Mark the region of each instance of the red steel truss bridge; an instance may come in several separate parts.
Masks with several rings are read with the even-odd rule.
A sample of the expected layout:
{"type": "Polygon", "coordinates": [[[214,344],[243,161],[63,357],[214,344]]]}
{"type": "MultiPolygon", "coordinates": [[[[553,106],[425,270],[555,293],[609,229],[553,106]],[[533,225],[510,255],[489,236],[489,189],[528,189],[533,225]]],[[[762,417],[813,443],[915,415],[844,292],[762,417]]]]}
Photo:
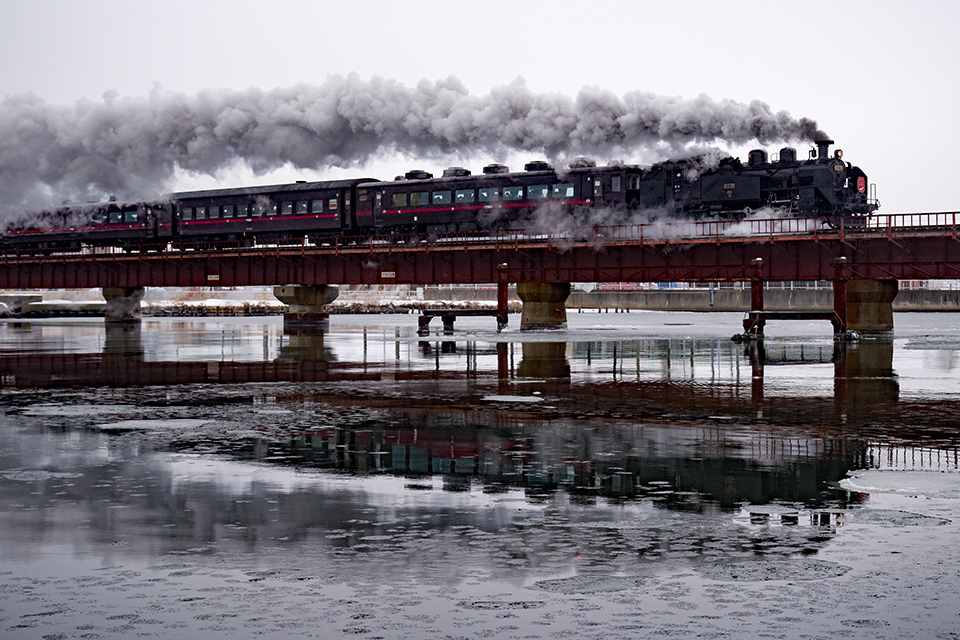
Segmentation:
{"type": "Polygon", "coordinates": [[[960,279],[960,241],[957,234],[958,213],[877,214],[863,222],[832,227],[814,218],[761,219],[736,221],[658,222],[646,224],[565,229],[490,231],[349,238],[332,237],[319,243],[303,240],[259,243],[252,246],[229,242],[117,247],[85,247],[78,251],[43,255],[10,251],[0,254],[0,288],[17,289],[171,286],[319,285],[324,284],[412,285],[478,283],[663,282],[938,279],[960,279]]]}

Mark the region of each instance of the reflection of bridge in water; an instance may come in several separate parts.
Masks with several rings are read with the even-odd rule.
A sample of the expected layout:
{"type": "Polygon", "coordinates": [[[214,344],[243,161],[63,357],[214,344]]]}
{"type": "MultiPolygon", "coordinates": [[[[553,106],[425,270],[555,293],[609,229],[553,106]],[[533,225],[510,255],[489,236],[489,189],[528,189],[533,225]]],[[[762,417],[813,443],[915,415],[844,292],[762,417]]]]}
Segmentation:
{"type": "MultiPolygon", "coordinates": [[[[438,474],[450,491],[480,482],[491,492],[502,486],[522,486],[532,493],[565,490],[578,500],[598,496],[647,499],[679,509],[699,509],[705,504],[732,506],[740,502],[762,503],[779,500],[818,503],[827,485],[854,469],[879,466],[879,451],[918,452],[927,459],[936,452],[938,464],[957,467],[957,444],[950,401],[939,404],[939,423],[925,403],[901,399],[893,363],[893,343],[881,341],[737,345],[725,340],[659,339],[583,342],[495,342],[401,339],[371,345],[366,334],[351,338],[359,343],[354,357],[346,358],[325,342],[324,335],[287,336],[257,359],[229,359],[199,352],[195,358],[162,359],[136,327],[95,327],[104,333],[99,352],[44,352],[12,348],[9,334],[0,357],[0,379],[4,388],[127,387],[154,385],[261,383],[304,383],[294,387],[262,384],[246,390],[251,402],[283,403],[305,413],[322,406],[337,415],[368,411],[363,421],[318,427],[273,423],[259,426],[263,442],[221,442],[223,452],[302,466],[418,477],[438,474]],[[770,378],[770,371],[809,366],[820,374],[814,391],[770,378]]],[[[31,333],[52,328],[48,323],[6,325],[29,345],[31,333]]]]}
{"type": "MultiPolygon", "coordinates": [[[[32,334],[56,330],[56,325],[26,322],[5,324],[9,338],[0,354],[0,384],[7,387],[131,386],[169,384],[272,382],[403,381],[455,379],[493,381],[499,392],[507,392],[520,380],[525,388],[541,387],[543,392],[565,395],[572,389],[599,387],[591,396],[634,394],[636,398],[655,397],[666,407],[690,409],[708,403],[714,411],[735,411],[736,404],[753,413],[763,404],[765,392],[784,396],[776,381],[769,382],[763,372],[775,368],[810,365],[833,366],[833,404],[841,408],[875,404],[896,405],[900,389],[893,368],[893,343],[880,340],[810,344],[777,344],[770,348],[763,340],[740,345],[724,340],[659,339],[583,342],[483,342],[447,339],[407,341],[397,333],[394,360],[369,358],[366,334],[361,357],[352,361],[340,358],[324,332],[275,336],[275,353],[245,353],[237,358],[205,352],[185,338],[167,354],[148,353],[140,324],[87,325],[84,329],[97,335],[101,349],[93,354],[77,349],[36,353],[30,346],[32,334]],[[401,346],[410,352],[402,363],[401,346]]],[[[169,326],[190,327],[196,323],[170,321],[169,326]]],[[[794,389],[786,399],[802,391],[794,389]]]]}

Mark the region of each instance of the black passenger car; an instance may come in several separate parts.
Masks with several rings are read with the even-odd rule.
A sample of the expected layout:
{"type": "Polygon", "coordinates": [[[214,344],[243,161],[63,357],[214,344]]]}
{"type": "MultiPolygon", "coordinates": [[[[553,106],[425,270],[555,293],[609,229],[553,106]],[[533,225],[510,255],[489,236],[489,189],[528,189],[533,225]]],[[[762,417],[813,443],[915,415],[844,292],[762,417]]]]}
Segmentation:
{"type": "Polygon", "coordinates": [[[358,185],[374,179],[361,178],[357,179],[319,182],[299,182],[291,184],[174,193],[169,196],[176,212],[177,235],[186,240],[289,239],[335,234],[355,227],[354,208],[358,185]]]}
{"type": "Polygon", "coordinates": [[[522,227],[542,209],[548,217],[557,207],[572,208],[626,207],[636,201],[641,175],[640,167],[616,165],[602,168],[588,162],[580,162],[565,171],[557,171],[545,161],[527,163],[523,172],[511,172],[503,165],[488,165],[479,176],[459,167],[448,168],[439,179],[424,171],[412,171],[392,181],[363,185],[364,196],[358,203],[356,215],[358,229],[403,232],[471,231],[481,229],[522,227]]]}

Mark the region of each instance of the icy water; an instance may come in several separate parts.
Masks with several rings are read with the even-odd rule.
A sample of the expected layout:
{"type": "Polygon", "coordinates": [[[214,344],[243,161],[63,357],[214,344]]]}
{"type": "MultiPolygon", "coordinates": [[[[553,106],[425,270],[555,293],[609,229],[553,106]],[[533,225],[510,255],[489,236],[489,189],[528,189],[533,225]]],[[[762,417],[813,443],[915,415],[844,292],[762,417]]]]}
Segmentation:
{"type": "Polygon", "coordinates": [[[628,313],[570,315],[568,331],[521,333],[514,328],[497,335],[493,318],[458,319],[453,335],[416,336],[416,316],[334,316],[324,335],[284,335],[280,319],[145,319],[139,328],[107,327],[99,320],[0,322],[0,638],[21,638],[650,638],[958,638],[960,627],[960,315],[897,314],[894,338],[835,345],[826,322],[771,322],[763,345],[735,344],[741,314],[628,313]]]}

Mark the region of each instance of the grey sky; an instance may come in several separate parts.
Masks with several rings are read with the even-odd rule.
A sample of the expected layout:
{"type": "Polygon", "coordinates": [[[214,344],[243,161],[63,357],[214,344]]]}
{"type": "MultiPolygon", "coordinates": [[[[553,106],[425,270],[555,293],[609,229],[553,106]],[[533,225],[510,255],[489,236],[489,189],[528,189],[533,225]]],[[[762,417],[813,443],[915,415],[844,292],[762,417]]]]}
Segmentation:
{"type": "MultiPolygon", "coordinates": [[[[715,100],[764,101],[774,110],[814,119],[844,150],[846,159],[862,167],[877,185],[884,212],[960,209],[960,198],[953,193],[953,150],[960,138],[954,107],[959,91],[954,68],[960,60],[960,45],[954,32],[960,5],[947,1],[755,3],[713,2],[431,2],[204,2],[36,1],[0,0],[0,96],[32,92],[49,104],[68,105],[82,98],[99,101],[107,91],[122,97],[145,96],[156,84],[169,91],[193,94],[206,88],[242,89],[287,87],[300,83],[320,85],[332,74],[390,78],[409,86],[455,76],[476,96],[522,77],[531,91],[574,95],[586,85],[622,95],[637,90],[690,99],[704,93],[715,100]]],[[[179,174],[173,188],[213,187],[217,180],[255,182],[341,176],[356,173],[358,169],[308,170],[284,169],[263,177],[237,170],[214,178],[179,174]]],[[[390,157],[370,162],[359,174],[388,178],[414,164],[435,171],[443,167],[419,159],[390,157]]],[[[450,158],[445,161],[473,166],[503,158],[450,158]]]]}

